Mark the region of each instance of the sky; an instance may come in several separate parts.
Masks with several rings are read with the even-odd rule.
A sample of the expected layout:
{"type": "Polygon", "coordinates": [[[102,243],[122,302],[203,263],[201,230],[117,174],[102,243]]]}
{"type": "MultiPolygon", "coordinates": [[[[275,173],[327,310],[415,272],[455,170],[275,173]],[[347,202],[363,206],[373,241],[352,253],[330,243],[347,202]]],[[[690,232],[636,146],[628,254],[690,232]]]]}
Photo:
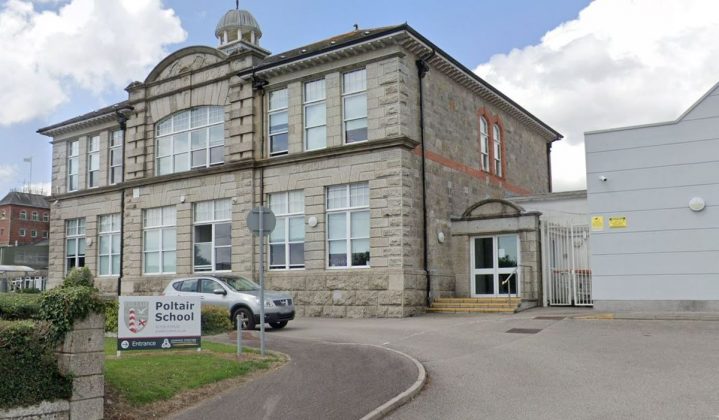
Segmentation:
{"type": "MultiPolygon", "coordinates": [[[[555,191],[581,189],[585,187],[583,131],[673,120],[719,80],[719,0],[547,0],[507,0],[503,1],[475,0],[368,0],[351,2],[332,0],[240,0],[240,7],[251,12],[263,28],[262,46],[276,53],[352,30],[353,23],[365,28],[407,23],[566,137],[553,145],[552,160],[555,191]]],[[[214,28],[221,16],[235,4],[233,0],[0,0],[0,177],[0,194],[31,182],[37,188],[50,192],[51,150],[48,138],[35,133],[37,129],[125,99],[125,87],[134,80],[144,80],[148,72],[166,55],[188,45],[215,45],[214,28]],[[32,175],[24,159],[32,156],[32,175]]]]}

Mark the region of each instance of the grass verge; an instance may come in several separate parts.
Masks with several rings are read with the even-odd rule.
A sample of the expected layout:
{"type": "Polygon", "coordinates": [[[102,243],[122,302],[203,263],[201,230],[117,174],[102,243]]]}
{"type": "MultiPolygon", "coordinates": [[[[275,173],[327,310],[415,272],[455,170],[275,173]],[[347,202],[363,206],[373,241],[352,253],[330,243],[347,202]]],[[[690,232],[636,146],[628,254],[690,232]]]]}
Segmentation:
{"type": "Polygon", "coordinates": [[[151,413],[155,415],[163,415],[193,403],[242,382],[253,374],[276,367],[284,363],[285,359],[282,355],[272,353],[262,358],[254,349],[244,349],[242,359],[238,360],[235,355],[236,349],[231,345],[203,341],[201,353],[194,349],[171,351],[137,352],[123,352],[120,358],[116,357],[116,338],[105,338],[105,378],[111,401],[106,406],[110,406],[110,412],[106,412],[107,418],[133,418],[132,412],[136,411],[146,416],[151,413]],[[223,387],[218,387],[219,382],[236,378],[241,380],[223,387]]]}

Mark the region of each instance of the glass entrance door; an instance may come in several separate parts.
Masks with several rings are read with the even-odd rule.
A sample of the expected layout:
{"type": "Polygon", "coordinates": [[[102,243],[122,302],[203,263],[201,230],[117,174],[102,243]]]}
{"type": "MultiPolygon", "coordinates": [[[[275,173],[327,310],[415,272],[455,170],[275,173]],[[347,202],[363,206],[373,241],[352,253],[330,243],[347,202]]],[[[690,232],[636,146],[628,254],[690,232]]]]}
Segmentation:
{"type": "Polygon", "coordinates": [[[471,263],[470,278],[472,296],[478,297],[504,295],[510,292],[515,295],[518,291],[518,273],[517,269],[519,262],[519,240],[516,234],[472,238],[470,244],[471,263]],[[502,283],[511,276],[510,280],[504,284],[502,283]]]}

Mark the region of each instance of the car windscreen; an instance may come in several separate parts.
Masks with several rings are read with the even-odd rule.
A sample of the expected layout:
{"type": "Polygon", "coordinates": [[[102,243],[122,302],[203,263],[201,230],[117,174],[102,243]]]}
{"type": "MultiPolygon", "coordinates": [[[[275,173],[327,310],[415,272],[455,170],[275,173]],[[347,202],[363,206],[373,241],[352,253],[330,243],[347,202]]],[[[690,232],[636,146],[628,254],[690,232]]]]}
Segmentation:
{"type": "Polygon", "coordinates": [[[260,286],[252,281],[243,277],[234,277],[225,276],[221,277],[216,277],[225,283],[234,290],[239,292],[260,290],[260,286]]]}

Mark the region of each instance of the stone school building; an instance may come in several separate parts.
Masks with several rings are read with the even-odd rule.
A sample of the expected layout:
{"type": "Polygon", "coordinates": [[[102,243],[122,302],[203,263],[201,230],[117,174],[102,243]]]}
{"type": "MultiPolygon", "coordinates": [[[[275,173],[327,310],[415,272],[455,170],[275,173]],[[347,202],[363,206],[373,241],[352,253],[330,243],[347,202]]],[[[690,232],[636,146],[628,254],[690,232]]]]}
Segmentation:
{"type": "Polygon", "coordinates": [[[176,51],[156,65],[145,80],[129,84],[126,101],[38,130],[52,139],[53,152],[49,283],[56,286],[71,267],[89,266],[101,290],[109,294],[159,294],[173,277],[234,273],[257,279],[259,246],[266,247],[267,288],[292,292],[300,316],[367,317],[408,316],[425,311],[432,298],[440,296],[505,296],[508,290],[531,302],[540,298],[535,227],[518,206],[507,205],[503,198],[548,193],[551,187],[550,148],[562,136],[407,25],[355,30],[275,55],[261,46],[262,30],[252,15],[244,10],[229,10],[215,28],[218,47],[192,46],[176,51]],[[252,236],[244,221],[249,210],[259,205],[269,206],[278,218],[277,227],[264,242],[252,236]],[[486,217],[502,221],[482,227],[486,217]],[[502,281],[516,271],[508,285],[502,281]]]}

